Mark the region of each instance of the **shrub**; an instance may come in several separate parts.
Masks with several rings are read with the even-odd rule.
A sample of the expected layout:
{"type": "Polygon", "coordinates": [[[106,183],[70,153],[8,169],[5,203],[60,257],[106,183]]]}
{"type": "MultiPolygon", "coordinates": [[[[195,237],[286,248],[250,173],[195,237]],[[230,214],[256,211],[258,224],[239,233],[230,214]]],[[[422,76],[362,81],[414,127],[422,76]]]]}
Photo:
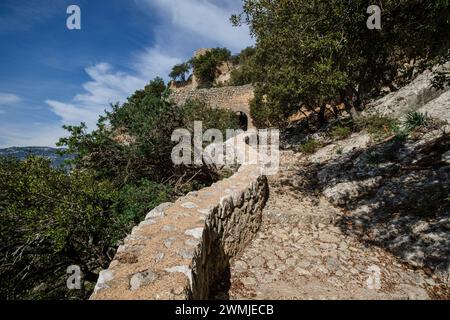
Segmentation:
{"type": "Polygon", "coordinates": [[[358,120],[357,125],[358,129],[366,129],[369,134],[376,140],[382,140],[386,138],[395,134],[399,133],[400,129],[399,128],[399,123],[396,119],[392,119],[387,117],[385,117],[378,115],[374,115],[369,117],[360,119],[358,120]]]}
{"type": "Polygon", "coordinates": [[[308,154],[312,154],[316,152],[321,146],[321,145],[318,141],[314,139],[311,139],[301,145],[299,149],[300,149],[301,152],[308,154]]]}
{"type": "Polygon", "coordinates": [[[189,63],[180,63],[182,64],[178,64],[173,67],[171,72],[169,75],[169,77],[176,81],[176,80],[180,80],[183,82],[187,81],[186,80],[186,74],[189,73],[190,69],[190,67],[189,63]]]}
{"type": "Polygon", "coordinates": [[[100,268],[106,268],[110,259],[107,255],[119,236],[114,227],[114,216],[110,208],[117,196],[117,191],[109,181],[95,179],[90,171],[72,171],[70,175],[52,168],[49,160],[35,157],[31,157],[23,161],[8,159],[0,159],[0,213],[2,222],[0,226],[1,241],[0,258],[0,298],[5,299],[17,299],[40,298],[52,299],[75,298],[84,298],[90,293],[83,290],[69,291],[66,286],[67,275],[66,270],[69,265],[79,265],[87,280],[95,282],[96,277],[95,272],[100,268]]]}
{"type": "Polygon", "coordinates": [[[199,81],[199,85],[204,88],[208,88],[213,86],[218,66],[222,63],[231,60],[231,54],[229,50],[225,48],[215,48],[198,57],[195,57],[189,61],[194,70],[194,74],[199,81]]]}
{"type": "Polygon", "coordinates": [[[232,71],[231,74],[230,80],[230,84],[234,86],[240,86],[253,83],[252,82],[253,76],[253,70],[251,66],[247,65],[243,65],[238,68],[232,71]]]}
{"type": "MultiPolygon", "coordinates": [[[[131,97],[128,102],[122,105],[113,105],[112,110],[100,119],[97,129],[89,133],[84,124],[66,127],[71,136],[60,140],[59,146],[67,147],[66,153],[78,155],[73,162],[76,168],[91,169],[101,178],[109,179],[119,186],[138,183],[143,177],[150,177],[155,181],[164,181],[168,184],[175,182],[184,174],[188,180],[198,169],[187,167],[174,166],[171,160],[171,152],[176,143],[170,140],[174,130],[180,128],[192,129],[195,121],[202,121],[204,130],[211,128],[217,128],[222,130],[238,128],[238,117],[231,111],[211,108],[204,103],[196,101],[189,101],[183,106],[174,105],[167,96],[157,97],[150,93],[137,97],[131,97]]],[[[212,176],[205,172],[196,176],[197,180],[203,183],[212,183],[212,176]]]]}
{"type": "Polygon", "coordinates": [[[99,270],[106,268],[113,257],[119,241],[156,205],[180,194],[203,187],[217,180],[217,174],[204,167],[199,168],[175,166],[171,160],[172,147],[176,144],[170,139],[174,130],[180,128],[192,129],[194,121],[202,121],[204,129],[217,128],[222,130],[238,128],[238,118],[232,111],[213,109],[198,101],[188,101],[185,106],[178,106],[169,101],[167,88],[161,78],[157,78],[143,89],[136,91],[124,104],[116,104],[100,118],[96,129],[89,133],[85,124],[64,127],[71,133],[68,137],[60,139],[59,145],[67,147],[61,153],[75,155],[70,161],[72,168],[69,174],[51,167],[49,160],[32,157],[24,161],[0,159],[0,241],[0,299],[81,299],[89,296],[97,279],[99,270]],[[66,270],[69,265],[80,265],[85,281],[82,290],[69,291],[66,286],[67,275],[66,270]]]}
{"type": "Polygon", "coordinates": [[[269,102],[264,100],[258,96],[250,102],[250,114],[254,125],[258,128],[269,128],[274,127],[281,128],[285,128],[287,124],[285,120],[287,116],[287,114],[283,112],[279,105],[273,105],[269,102]]]}
{"type": "Polygon", "coordinates": [[[330,132],[331,137],[335,139],[340,139],[338,140],[344,139],[350,136],[352,132],[350,128],[342,126],[336,126],[338,127],[334,127],[330,132]]]}
{"type": "Polygon", "coordinates": [[[431,121],[427,114],[425,114],[415,111],[416,112],[411,112],[407,114],[405,120],[404,125],[405,123],[405,128],[410,131],[410,130],[414,130],[416,128],[425,127],[429,125],[431,121]]]}
{"type": "Polygon", "coordinates": [[[165,185],[146,179],[142,179],[137,184],[124,186],[118,193],[117,199],[112,207],[114,222],[112,226],[115,230],[116,237],[111,240],[113,240],[113,244],[125,237],[134,226],[144,219],[147,213],[152,209],[161,203],[171,201],[172,187],[165,185]]]}
{"type": "Polygon", "coordinates": [[[254,74],[254,56],[256,52],[256,49],[252,47],[248,47],[242,51],[237,57],[235,64],[239,65],[237,69],[236,69],[231,72],[230,84],[235,86],[239,86],[249,84],[253,82],[254,74]]]}

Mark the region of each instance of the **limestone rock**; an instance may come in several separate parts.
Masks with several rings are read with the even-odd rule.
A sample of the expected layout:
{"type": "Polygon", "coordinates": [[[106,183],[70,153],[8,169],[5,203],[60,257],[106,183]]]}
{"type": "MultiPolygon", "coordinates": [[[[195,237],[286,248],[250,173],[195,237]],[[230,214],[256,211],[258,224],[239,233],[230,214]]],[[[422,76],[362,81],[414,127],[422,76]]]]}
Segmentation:
{"type": "Polygon", "coordinates": [[[156,207],[148,213],[145,219],[147,220],[164,216],[165,214],[165,210],[166,210],[171,206],[174,204],[169,202],[167,203],[163,203],[156,207]]]}
{"type": "Polygon", "coordinates": [[[132,276],[130,280],[130,290],[134,291],[144,286],[150,285],[151,284],[155,282],[159,277],[157,273],[150,269],[146,270],[147,271],[137,273],[132,276]]]}

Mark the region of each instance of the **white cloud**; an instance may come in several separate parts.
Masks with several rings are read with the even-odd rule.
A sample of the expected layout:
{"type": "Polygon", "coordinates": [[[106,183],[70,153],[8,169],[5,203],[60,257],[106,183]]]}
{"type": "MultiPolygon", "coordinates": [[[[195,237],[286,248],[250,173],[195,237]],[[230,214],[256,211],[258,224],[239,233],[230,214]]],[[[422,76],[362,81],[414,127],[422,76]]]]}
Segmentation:
{"type": "Polygon", "coordinates": [[[163,49],[157,45],[155,47],[146,49],[144,52],[139,53],[135,55],[135,61],[132,66],[134,69],[139,70],[140,76],[146,79],[153,79],[158,76],[166,79],[171,69],[174,65],[182,62],[184,60],[179,57],[175,57],[163,52],[170,52],[163,49]]]}
{"type": "Polygon", "coordinates": [[[242,11],[242,0],[213,1],[195,0],[136,0],[145,4],[150,7],[161,11],[163,16],[169,19],[169,27],[172,34],[176,34],[189,32],[202,39],[206,43],[215,42],[234,51],[238,51],[253,43],[247,27],[236,28],[232,26],[229,20],[231,14],[242,11]]]}
{"type": "Polygon", "coordinates": [[[84,121],[90,129],[94,128],[99,116],[107,109],[111,103],[124,102],[128,96],[138,89],[142,88],[147,84],[149,80],[161,74],[168,74],[173,65],[180,62],[181,60],[164,55],[160,52],[154,49],[148,49],[147,51],[136,56],[136,60],[132,66],[135,71],[133,75],[118,71],[115,71],[111,65],[106,63],[100,63],[86,68],[85,71],[91,80],[83,84],[84,91],[78,94],[74,97],[72,102],[62,102],[49,99],[45,101],[54,113],[60,117],[63,124],[78,124],[84,121]]]}
{"type": "Polygon", "coordinates": [[[21,101],[21,98],[18,96],[17,95],[8,93],[0,92],[0,105],[3,105],[16,103],[21,101]]]}

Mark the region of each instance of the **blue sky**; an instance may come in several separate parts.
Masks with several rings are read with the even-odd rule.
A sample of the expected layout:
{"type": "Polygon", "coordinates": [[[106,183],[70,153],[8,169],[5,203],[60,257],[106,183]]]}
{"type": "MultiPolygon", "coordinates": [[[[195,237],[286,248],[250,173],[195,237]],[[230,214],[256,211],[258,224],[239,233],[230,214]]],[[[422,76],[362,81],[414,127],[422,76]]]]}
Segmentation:
{"type": "Polygon", "coordinates": [[[229,22],[230,14],[241,11],[241,0],[64,0],[0,0],[0,7],[0,143],[0,147],[19,146],[54,146],[60,136],[65,136],[62,124],[78,124],[83,121],[92,129],[98,117],[111,103],[124,101],[128,95],[141,88],[150,80],[157,76],[165,78],[173,65],[189,58],[196,49],[204,47],[227,47],[234,53],[254,43],[246,27],[234,28],[229,22]],[[81,30],[68,30],[66,26],[67,6],[75,4],[81,8],[81,30]]]}

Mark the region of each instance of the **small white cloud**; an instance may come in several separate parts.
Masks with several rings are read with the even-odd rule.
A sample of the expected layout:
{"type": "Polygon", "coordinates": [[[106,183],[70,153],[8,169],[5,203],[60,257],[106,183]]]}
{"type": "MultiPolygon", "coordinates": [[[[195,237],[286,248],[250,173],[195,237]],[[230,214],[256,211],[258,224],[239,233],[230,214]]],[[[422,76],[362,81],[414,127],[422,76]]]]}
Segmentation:
{"type": "Polygon", "coordinates": [[[171,32],[165,32],[166,36],[178,35],[178,39],[183,38],[179,36],[191,34],[196,37],[185,37],[185,41],[193,41],[199,38],[205,43],[215,43],[228,48],[235,52],[255,43],[251,37],[249,30],[246,26],[238,28],[233,27],[229,19],[232,14],[242,11],[242,0],[215,1],[201,0],[185,0],[181,1],[175,0],[136,0],[139,2],[159,11],[168,21],[167,25],[160,27],[171,32]]]}
{"type": "Polygon", "coordinates": [[[170,71],[173,66],[182,62],[182,59],[178,57],[174,57],[168,54],[166,54],[157,46],[155,47],[146,49],[144,52],[135,55],[135,61],[132,67],[139,72],[141,78],[149,79],[153,79],[158,76],[166,79],[170,71]]]}
{"type": "Polygon", "coordinates": [[[0,105],[3,105],[16,103],[21,101],[21,98],[18,96],[14,94],[0,92],[0,105]]]}
{"type": "Polygon", "coordinates": [[[142,53],[135,56],[135,61],[132,65],[135,74],[130,74],[114,70],[114,69],[109,63],[100,63],[86,68],[85,71],[91,80],[83,84],[84,91],[78,94],[74,97],[72,102],[62,102],[49,99],[44,102],[50,106],[52,111],[61,118],[62,124],[78,124],[84,121],[90,129],[94,128],[99,116],[114,103],[126,101],[127,97],[137,90],[142,88],[153,78],[169,73],[172,66],[180,62],[182,60],[164,54],[155,48],[151,48],[142,53]]]}
{"type": "Polygon", "coordinates": [[[52,111],[62,119],[63,124],[78,124],[84,121],[88,126],[92,128],[95,124],[99,116],[105,108],[101,109],[101,107],[88,108],[84,106],[77,106],[70,104],[51,100],[47,100],[46,103],[51,107],[52,111]]]}

